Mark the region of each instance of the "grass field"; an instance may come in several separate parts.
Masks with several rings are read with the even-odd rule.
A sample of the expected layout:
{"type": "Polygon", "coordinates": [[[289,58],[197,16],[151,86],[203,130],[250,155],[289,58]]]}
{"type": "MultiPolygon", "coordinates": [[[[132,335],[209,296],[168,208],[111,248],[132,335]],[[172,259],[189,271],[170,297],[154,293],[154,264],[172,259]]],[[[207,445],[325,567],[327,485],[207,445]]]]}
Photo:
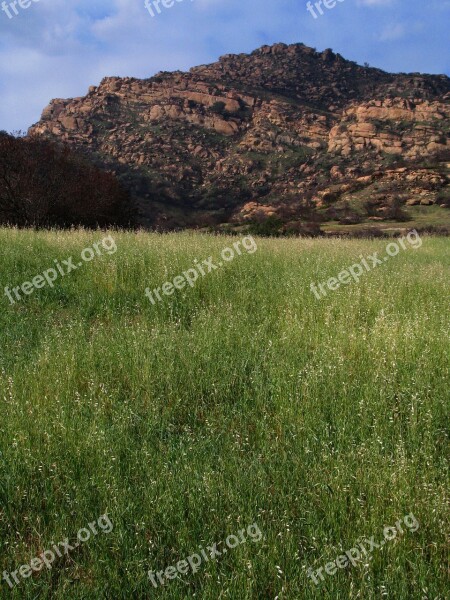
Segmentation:
{"type": "Polygon", "coordinates": [[[257,239],[257,252],[247,252],[153,305],[144,294],[145,287],[156,288],[211,255],[215,260],[238,239],[188,234],[113,233],[117,252],[103,255],[12,304],[2,289],[21,285],[70,256],[75,257],[107,234],[100,232],[24,232],[0,229],[0,405],[0,572],[6,571],[13,585],[0,580],[1,599],[220,599],[445,599],[447,593],[448,475],[447,467],[450,346],[450,239],[425,237],[421,248],[409,248],[349,284],[316,300],[309,284],[324,281],[377,250],[384,256],[387,241],[280,239],[257,239]],[[306,570],[322,568],[364,539],[385,540],[383,529],[412,514],[419,525],[414,531],[406,528],[371,554],[328,575],[316,585],[306,570]],[[67,538],[74,545],[78,531],[106,513],[114,529],[100,532],[53,562],[15,584],[10,574],[67,538]],[[222,554],[155,588],[146,572],[161,572],[216,542],[222,554]],[[262,540],[250,538],[224,553],[225,539],[254,524],[262,534],[262,540]]]}
{"type": "Polygon", "coordinates": [[[395,235],[395,231],[409,230],[417,228],[419,230],[426,228],[440,228],[450,231],[450,211],[449,209],[434,205],[435,206],[409,206],[403,209],[408,218],[406,222],[401,222],[393,220],[384,220],[383,222],[366,220],[359,224],[355,225],[342,225],[335,221],[321,224],[321,230],[327,233],[331,232],[344,234],[347,233],[355,233],[363,229],[375,229],[390,234],[395,235]]]}

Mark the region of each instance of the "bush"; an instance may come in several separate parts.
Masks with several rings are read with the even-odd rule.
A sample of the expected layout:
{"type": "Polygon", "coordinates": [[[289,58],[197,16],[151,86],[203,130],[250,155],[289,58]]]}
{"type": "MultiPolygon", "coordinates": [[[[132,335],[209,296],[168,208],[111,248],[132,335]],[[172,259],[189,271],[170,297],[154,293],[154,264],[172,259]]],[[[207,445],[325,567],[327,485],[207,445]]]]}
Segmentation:
{"type": "Polygon", "coordinates": [[[270,237],[276,237],[281,234],[282,222],[278,217],[274,216],[269,216],[264,220],[260,222],[255,222],[251,224],[248,231],[252,234],[261,236],[270,237]]]}
{"type": "Polygon", "coordinates": [[[385,213],[385,218],[395,220],[401,222],[405,222],[411,219],[410,218],[403,208],[401,201],[397,197],[388,203],[387,209],[385,213]]]}
{"type": "Polygon", "coordinates": [[[444,205],[445,207],[450,208],[450,194],[448,190],[445,189],[440,192],[437,195],[436,199],[436,203],[440,205],[444,205]]]}
{"type": "Polygon", "coordinates": [[[360,224],[363,220],[361,216],[357,213],[355,212],[354,212],[346,214],[339,219],[339,224],[344,225],[351,225],[360,224]]]}
{"type": "Polygon", "coordinates": [[[315,222],[293,222],[287,223],[284,227],[284,232],[287,236],[312,237],[316,237],[321,236],[322,232],[319,224],[315,222]]]}
{"type": "Polygon", "coordinates": [[[226,107],[225,103],[222,101],[217,101],[212,105],[210,110],[214,113],[223,116],[226,114],[225,106],[226,107]]]}
{"type": "Polygon", "coordinates": [[[371,217],[375,217],[379,216],[379,212],[380,204],[379,200],[373,199],[369,200],[364,203],[364,208],[367,214],[367,216],[371,217]]]}
{"type": "Polygon", "coordinates": [[[341,210],[339,214],[339,223],[345,225],[352,225],[361,223],[363,219],[361,215],[352,209],[348,203],[346,202],[341,210]]]}

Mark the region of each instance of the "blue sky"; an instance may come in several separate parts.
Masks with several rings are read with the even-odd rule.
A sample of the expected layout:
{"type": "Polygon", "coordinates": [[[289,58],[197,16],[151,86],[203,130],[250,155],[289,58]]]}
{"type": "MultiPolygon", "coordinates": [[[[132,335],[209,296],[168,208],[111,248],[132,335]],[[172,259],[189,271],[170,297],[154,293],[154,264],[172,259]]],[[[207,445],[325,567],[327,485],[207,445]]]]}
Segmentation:
{"type": "Polygon", "coordinates": [[[151,17],[142,0],[34,0],[27,9],[17,6],[18,16],[8,6],[11,0],[5,0],[11,19],[5,10],[0,10],[0,130],[25,130],[40,118],[41,112],[51,99],[86,95],[89,85],[96,85],[105,76],[123,76],[148,77],[161,70],[187,70],[192,66],[213,62],[222,54],[248,52],[264,44],[302,42],[320,50],[331,48],[346,58],[394,72],[450,73],[449,42],[450,0],[341,0],[331,9],[323,8],[324,14],[316,19],[306,10],[306,0],[177,0],[171,8],[161,8],[161,13],[151,17]]]}

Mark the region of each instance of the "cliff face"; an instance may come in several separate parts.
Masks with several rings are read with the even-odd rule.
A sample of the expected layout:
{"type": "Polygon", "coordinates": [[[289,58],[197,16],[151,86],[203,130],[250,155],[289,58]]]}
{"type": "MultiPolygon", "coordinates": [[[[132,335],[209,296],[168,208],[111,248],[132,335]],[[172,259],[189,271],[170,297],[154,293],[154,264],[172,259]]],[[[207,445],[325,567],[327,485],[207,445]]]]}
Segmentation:
{"type": "Polygon", "coordinates": [[[273,215],[292,221],[306,219],[306,212],[324,213],[324,205],[362,201],[373,194],[372,185],[384,181],[389,189],[380,201],[380,210],[396,194],[402,202],[437,203],[447,182],[444,160],[448,148],[450,81],[446,76],[391,74],[350,62],[329,50],[320,53],[301,44],[291,45],[278,44],[261,48],[248,55],[226,55],[213,64],[192,68],[190,72],[160,73],[147,80],[113,77],[105,78],[98,87],[91,87],[85,97],[66,100],[53,100],[29,133],[59,138],[82,149],[97,161],[116,171],[137,199],[142,223],[172,226],[229,221],[237,223],[273,215]]]}

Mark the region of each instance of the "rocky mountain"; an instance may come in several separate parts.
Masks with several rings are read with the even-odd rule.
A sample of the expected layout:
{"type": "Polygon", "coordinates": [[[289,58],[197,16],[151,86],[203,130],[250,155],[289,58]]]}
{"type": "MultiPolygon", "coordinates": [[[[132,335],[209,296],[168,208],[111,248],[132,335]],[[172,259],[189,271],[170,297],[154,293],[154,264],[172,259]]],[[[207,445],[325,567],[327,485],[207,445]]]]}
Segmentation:
{"type": "Polygon", "coordinates": [[[227,224],[228,229],[250,223],[281,230],[298,230],[380,223],[411,219],[415,207],[427,206],[437,223],[449,218],[448,169],[450,80],[446,75],[392,74],[351,62],[329,49],[319,52],[302,44],[275,44],[244,54],[223,56],[214,64],[195,67],[188,72],[162,72],[148,79],[107,77],[84,97],[53,100],[28,134],[59,138],[88,154],[90,158],[118,174],[133,195],[141,224],[166,228],[227,224]]]}

